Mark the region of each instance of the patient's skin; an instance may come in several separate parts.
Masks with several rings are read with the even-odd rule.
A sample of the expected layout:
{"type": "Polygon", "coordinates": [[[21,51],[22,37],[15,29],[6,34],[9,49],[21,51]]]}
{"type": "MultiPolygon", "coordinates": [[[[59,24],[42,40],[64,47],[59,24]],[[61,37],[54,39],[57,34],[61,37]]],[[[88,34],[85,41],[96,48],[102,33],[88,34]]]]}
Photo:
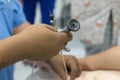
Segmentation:
{"type": "Polygon", "coordinates": [[[79,78],[75,79],[78,80],[120,80],[120,70],[119,72],[120,68],[120,46],[115,46],[117,47],[114,47],[105,51],[102,52],[95,55],[93,55],[80,59],[78,59],[82,67],[83,72],[82,73],[79,78]],[[100,70],[102,71],[97,71],[100,70]]]}
{"type": "Polygon", "coordinates": [[[115,46],[117,47],[114,47],[105,51],[102,52],[95,55],[90,56],[80,59],[79,60],[79,61],[81,65],[83,70],[88,70],[86,71],[91,70],[120,70],[120,46],[115,46]]]}
{"type": "Polygon", "coordinates": [[[98,70],[96,71],[83,71],[79,78],[74,79],[76,80],[120,80],[120,71],[116,71],[106,70],[98,70]]]}

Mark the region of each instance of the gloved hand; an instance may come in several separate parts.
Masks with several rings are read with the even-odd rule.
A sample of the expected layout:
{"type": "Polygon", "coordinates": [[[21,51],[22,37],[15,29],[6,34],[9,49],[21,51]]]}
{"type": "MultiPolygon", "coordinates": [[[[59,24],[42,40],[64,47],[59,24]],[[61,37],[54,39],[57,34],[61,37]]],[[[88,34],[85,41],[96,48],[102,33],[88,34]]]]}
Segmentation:
{"type": "MultiPolygon", "coordinates": [[[[75,78],[80,76],[81,70],[81,69],[80,65],[78,61],[74,56],[64,55],[64,59],[68,70],[70,76],[70,80],[75,80],[75,78]]],[[[62,79],[63,80],[67,80],[67,76],[64,68],[63,61],[61,55],[58,55],[54,57],[49,60],[48,61],[48,62],[53,70],[57,73],[59,74],[62,79]]]]}
{"type": "Polygon", "coordinates": [[[54,28],[44,24],[35,24],[37,25],[32,25],[20,32],[20,33],[13,36],[0,41],[0,68],[2,68],[9,65],[14,63],[23,59],[28,59],[37,61],[38,59],[38,61],[43,60],[47,60],[56,55],[57,55],[57,53],[66,46],[66,43],[72,39],[72,35],[69,33],[62,33],[56,32],[58,31],[54,28]]]}
{"type": "Polygon", "coordinates": [[[45,60],[50,58],[58,54],[55,53],[59,53],[59,51],[65,47],[67,42],[71,40],[72,39],[72,35],[69,33],[62,33],[56,32],[58,31],[54,28],[50,26],[43,24],[35,24],[37,25],[33,25],[27,28],[20,33],[20,34],[24,39],[25,40],[30,53],[26,53],[27,58],[33,60],[45,60]]]}

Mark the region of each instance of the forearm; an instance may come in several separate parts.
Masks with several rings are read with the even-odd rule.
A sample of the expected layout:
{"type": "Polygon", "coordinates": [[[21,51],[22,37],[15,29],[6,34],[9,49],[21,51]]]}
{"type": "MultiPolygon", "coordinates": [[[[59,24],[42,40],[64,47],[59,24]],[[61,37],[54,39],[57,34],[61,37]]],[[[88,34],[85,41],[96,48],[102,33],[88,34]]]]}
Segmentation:
{"type": "Polygon", "coordinates": [[[120,46],[118,46],[113,48],[112,48],[108,50],[102,52],[95,55],[89,56],[85,58],[79,59],[80,64],[81,63],[83,70],[120,70],[120,46]]]}
{"type": "Polygon", "coordinates": [[[26,46],[27,44],[23,42],[25,41],[21,39],[24,39],[20,37],[22,36],[16,35],[14,36],[13,36],[4,40],[1,40],[0,43],[0,69],[12,64],[17,62],[18,61],[22,60],[24,58],[25,54],[23,54],[28,52],[26,51],[28,51],[26,46]]]}
{"type": "MultiPolygon", "coordinates": [[[[15,35],[11,37],[3,40],[0,40],[0,69],[16,62],[23,59],[25,55],[22,54],[27,53],[26,47],[27,43],[23,43],[26,41],[21,39],[24,39],[23,35],[21,38],[21,35],[15,35]]],[[[18,34],[19,33],[29,26],[30,26],[29,22],[26,22],[17,27],[13,30],[13,34],[18,34]]]]}

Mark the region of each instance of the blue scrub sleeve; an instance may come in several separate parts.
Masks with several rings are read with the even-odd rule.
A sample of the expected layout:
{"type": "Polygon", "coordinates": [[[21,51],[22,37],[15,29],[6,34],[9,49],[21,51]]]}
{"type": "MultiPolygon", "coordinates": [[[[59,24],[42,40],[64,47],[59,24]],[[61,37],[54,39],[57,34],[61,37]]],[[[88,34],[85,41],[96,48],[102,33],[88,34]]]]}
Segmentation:
{"type": "Polygon", "coordinates": [[[19,0],[15,0],[14,7],[14,14],[13,27],[14,28],[19,26],[25,22],[26,22],[26,18],[23,11],[23,7],[21,5],[18,1],[19,0]]]}

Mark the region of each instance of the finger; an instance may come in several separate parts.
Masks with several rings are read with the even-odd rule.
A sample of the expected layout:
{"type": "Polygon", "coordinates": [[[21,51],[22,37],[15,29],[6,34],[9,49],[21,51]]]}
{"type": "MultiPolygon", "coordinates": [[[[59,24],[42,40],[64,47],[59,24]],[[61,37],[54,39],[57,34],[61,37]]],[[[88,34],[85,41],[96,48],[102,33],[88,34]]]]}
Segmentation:
{"type": "MultiPolygon", "coordinates": [[[[66,80],[67,78],[67,76],[65,72],[64,68],[60,67],[58,68],[54,68],[52,67],[53,70],[60,76],[62,80],[66,80]]],[[[57,65],[57,67],[58,67],[58,66],[57,65]]]]}
{"type": "MultiPolygon", "coordinates": [[[[66,80],[67,76],[64,69],[63,63],[58,62],[60,63],[57,62],[59,61],[51,59],[52,61],[49,60],[48,62],[53,70],[63,79],[61,80],[66,80]]],[[[60,58],[61,58],[61,57],[60,56],[60,58]]]]}
{"type": "Polygon", "coordinates": [[[57,28],[53,27],[54,26],[45,25],[45,27],[46,27],[50,30],[57,32],[57,28]]]}
{"type": "Polygon", "coordinates": [[[81,66],[79,63],[80,62],[77,63],[78,67],[78,73],[77,77],[79,77],[82,71],[81,66]]]}
{"type": "MultiPolygon", "coordinates": [[[[72,33],[68,32],[59,32],[55,34],[58,34],[59,39],[63,40],[64,43],[68,43],[67,42],[72,40],[72,33]]],[[[55,27],[44,24],[45,26],[46,27],[50,30],[57,32],[57,29],[55,27]]]]}
{"type": "Polygon", "coordinates": [[[58,33],[59,37],[59,39],[60,39],[64,42],[62,43],[66,43],[72,40],[72,34],[70,33],[58,33]]]}
{"type": "Polygon", "coordinates": [[[63,80],[67,80],[67,76],[65,72],[64,68],[60,70],[59,74],[62,79],[63,80]]]}
{"type": "Polygon", "coordinates": [[[70,59],[69,61],[68,59],[67,65],[67,67],[68,65],[71,70],[70,74],[71,80],[74,80],[77,76],[78,78],[79,71],[78,64],[75,62],[77,62],[76,59],[70,59]]]}

